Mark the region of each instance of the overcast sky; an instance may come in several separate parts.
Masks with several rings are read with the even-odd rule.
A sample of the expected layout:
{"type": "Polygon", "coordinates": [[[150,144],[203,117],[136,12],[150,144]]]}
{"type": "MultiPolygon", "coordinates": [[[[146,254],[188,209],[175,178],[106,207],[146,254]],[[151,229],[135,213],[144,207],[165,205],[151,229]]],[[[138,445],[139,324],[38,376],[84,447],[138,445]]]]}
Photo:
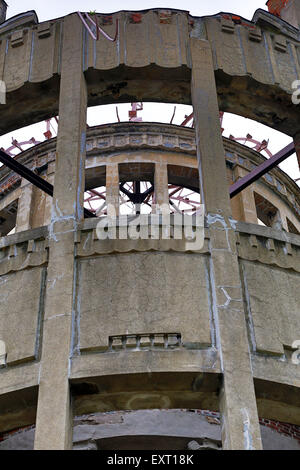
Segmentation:
{"type": "MultiPolygon", "coordinates": [[[[40,21],[56,18],[75,11],[94,11],[106,13],[110,13],[122,10],[140,10],[154,8],[166,8],[183,9],[188,11],[195,16],[213,15],[221,11],[230,12],[237,14],[251,20],[256,10],[260,8],[266,10],[265,0],[254,0],[248,1],[230,0],[180,0],[111,0],[106,2],[93,0],[53,0],[49,1],[33,0],[7,0],[8,6],[7,18],[29,10],[35,10],[40,21]]],[[[225,137],[232,134],[236,137],[242,137],[249,133],[257,140],[270,140],[270,150],[274,153],[291,142],[291,138],[250,120],[226,114],[223,123],[225,137]]],[[[172,116],[174,105],[157,105],[145,102],[142,116],[144,121],[152,121],[169,122],[172,116]]],[[[16,131],[0,138],[0,145],[6,148],[10,145],[12,136],[20,141],[27,140],[33,136],[40,140],[44,140],[42,132],[46,131],[43,126],[30,126],[24,131],[16,131]]],[[[116,121],[115,105],[98,108],[90,108],[88,112],[88,124],[93,125],[116,121]]],[[[292,156],[286,162],[281,164],[281,168],[288,172],[293,179],[300,178],[296,157],[292,156]]],[[[177,110],[174,123],[179,124],[183,121],[185,114],[191,113],[191,108],[186,106],[177,106],[177,110]]],[[[128,105],[119,105],[119,112],[121,120],[128,120],[128,105]]]]}
{"type": "Polygon", "coordinates": [[[35,0],[6,0],[9,6],[8,13],[8,18],[25,11],[31,10],[35,10],[38,16],[40,21],[59,17],[75,11],[94,11],[106,13],[115,12],[121,10],[139,10],[155,8],[170,8],[186,10],[196,16],[212,15],[222,11],[235,13],[248,19],[252,19],[255,10],[260,8],[267,9],[265,0],[253,0],[249,1],[233,0],[158,0],[111,0],[107,1],[87,0],[53,0],[49,1],[35,0]]]}

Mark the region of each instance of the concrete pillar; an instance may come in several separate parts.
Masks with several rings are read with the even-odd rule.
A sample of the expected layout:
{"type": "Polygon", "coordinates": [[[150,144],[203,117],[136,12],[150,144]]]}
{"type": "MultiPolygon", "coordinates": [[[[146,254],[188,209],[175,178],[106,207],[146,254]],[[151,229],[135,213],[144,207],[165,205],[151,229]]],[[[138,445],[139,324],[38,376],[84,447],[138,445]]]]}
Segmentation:
{"type": "Polygon", "coordinates": [[[4,22],[5,22],[6,18],[7,10],[8,5],[7,4],[4,0],[0,0],[0,24],[4,22]]]}
{"type": "Polygon", "coordinates": [[[266,4],[267,4],[268,8],[271,13],[276,15],[296,28],[300,28],[300,0],[289,0],[286,2],[279,0],[268,0],[266,4]]]}
{"type": "Polygon", "coordinates": [[[271,227],[275,229],[276,230],[284,230],[288,232],[288,228],[287,219],[285,215],[283,210],[278,209],[274,217],[271,222],[271,227]]]}
{"type": "Polygon", "coordinates": [[[45,210],[47,198],[51,198],[38,188],[30,183],[26,180],[22,178],[21,187],[21,195],[18,201],[18,208],[16,224],[16,232],[19,232],[39,227],[44,225],[50,223],[50,219],[45,223],[45,210]]]}
{"type": "Polygon", "coordinates": [[[220,126],[217,95],[210,42],[192,37],[190,42],[192,63],[192,99],[193,103],[202,200],[205,205],[208,225],[210,232],[210,271],[213,300],[213,308],[216,321],[217,345],[220,353],[223,381],[220,397],[220,410],[222,417],[222,437],[224,449],[239,450],[261,449],[262,447],[254,386],[252,374],[239,266],[236,249],[236,238],[232,222],[224,152],[220,126]]]}
{"type": "Polygon", "coordinates": [[[31,216],[33,207],[34,193],[34,186],[25,179],[22,179],[21,184],[21,195],[18,201],[18,207],[16,223],[16,232],[20,232],[31,229],[31,216]]]}
{"type": "Polygon", "coordinates": [[[155,173],[154,180],[155,178],[154,186],[155,198],[155,202],[160,208],[160,213],[170,213],[169,202],[168,178],[168,165],[164,163],[155,163],[155,173]]]}
{"type": "Polygon", "coordinates": [[[74,236],[78,226],[83,217],[83,203],[85,176],[86,129],[87,92],[82,63],[83,51],[82,36],[82,24],[77,14],[72,14],[64,18],[64,26],[59,111],[59,126],[58,130],[52,218],[49,228],[49,259],[47,281],[46,302],[44,316],[42,350],[35,440],[35,450],[63,450],[72,448],[72,410],[69,383],[70,357],[71,353],[74,276],[74,236]]]}
{"type": "MultiPolygon", "coordinates": [[[[232,199],[231,200],[231,206],[235,209],[233,215],[235,219],[249,223],[257,224],[257,214],[254,195],[251,185],[232,199]]],[[[234,170],[235,181],[237,181],[249,173],[238,165],[237,165],[234,170]]]]}
{"type": "Polygon", "coordinates": [[[297,28],[300,28],[300,0],[289,0],[286,5],[281,11],[280,15],[282,19],[286,21],[292,25],[297,28]]]}
{"type": "Polygon", "coordinates": [[[107,214],[109,216],[118,216],[119,214],[120,203],[119,198],[120,200],[119,191],[119,169],[117,163],[113,163],[106,166],[106,201],[108,209],[107,214]],[[110,207],[111,206],[115,207],[111,212],[110,207]]]}
{"type": "Polygon", "coordinates": [[[283,213],[281,213],[282,226],[283,227],[281,228],[287,232],[289,232],[288,221],[286,215],[283,213]]]}
{"type": "MultiPolygon", "coordinates": [[[[44,218],[44,225],[48,225],[51,223],[51,219],[52,209],[53,199],[50,195],[46,195],[45,207],[44,218]]],[[[54,185],[55,173],[55,162],[51,162],[48,167],[47,174],[47,180],[50,184],[54,185]]]]}

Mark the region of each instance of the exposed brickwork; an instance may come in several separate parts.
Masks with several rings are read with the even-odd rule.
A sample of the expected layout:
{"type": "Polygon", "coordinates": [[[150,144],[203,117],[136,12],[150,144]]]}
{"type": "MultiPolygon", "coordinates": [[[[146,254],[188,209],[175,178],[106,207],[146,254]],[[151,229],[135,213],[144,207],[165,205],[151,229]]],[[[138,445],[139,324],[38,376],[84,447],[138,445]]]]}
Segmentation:
{"type": "MultiPolygon", "coordinates": [[[[297,440],[300,445],[300,426],[288,423],[284,423],[277,421],[272,420],[263,418],[260,418],[259,421],[261,425],[268,427],[279,433],[297,440]]],[[[198,413],[206,417],[215,420],[213,421],[207,421],[213,424],[220,424],[220,413],[207,410],[189,410],[187,411],[198,413]]]]}
{"type": "Polygon", "coordinates": [[[278,432],[279,433],[297,440],[300,445],[300,426],[298,426],[291,424],[287,423],[283,423],[276,421],[260,418],[260,424],[264,426],[266,426],[278,432]]]}
{"type": "MultiPolygon", "coordinates": [[[[281,422],[263,418],[260,418],[259,421],[262,426],[266,426],[280,434],[292,438],[296,440],[300,443],[300,426],[288,423],[283,423],[281,422]]],[[[218,412],[207,410],[200,410],[191,409],[187,410],[180,410],[183,411],[200,414],[205,417],[208,423],[214,425],[220,425],[220,413],[218,412]]],[[[0,434],[0,442],[1,442],[16,434],[36,428],[32,425],[16,429],[9,432],[0,434]]],[[[103,413],[103,415],[121,414],[125,412],[113,412],[103,413]]],[[[163,410],[166,411],[174,411],[172,410],[163,410]]],[[[128,411],[124,413],[131,413],[128,411]]]]}
{"type": "Polygon", "coordinates": [[[0,433],[0,442],[1,442],[16,434],[21,433],[28,430],[36,428],[35,427],[35,425],[29,425],[31,426],[27,426],[20,428],[4,433],[0,433]]]}

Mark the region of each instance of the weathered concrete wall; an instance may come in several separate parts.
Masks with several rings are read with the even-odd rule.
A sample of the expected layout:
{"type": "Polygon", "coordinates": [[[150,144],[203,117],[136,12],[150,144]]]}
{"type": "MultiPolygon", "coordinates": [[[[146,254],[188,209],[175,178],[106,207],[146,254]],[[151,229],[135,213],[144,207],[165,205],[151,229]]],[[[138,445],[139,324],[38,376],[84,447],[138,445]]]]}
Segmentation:
{"type": "MultiPolygon", "coordinates": [[[[259,9],[252,22],[241,19],[233,21],[232,16],[223,14],[205,18],[191,17],[188,12],[171,10],[166,21],[162,16],[163,10],[142,11],[140,21],[135,21],[130,12],[114,13],[108,22],[107,15],[98,15],[99,24],[104,24],[109,34],[114,35],[116,20],[119,19],[119,37],[115,43],[108,42],[101,34],[99,41],[94,41],[84,31],[84,68],[87,77],[89,105],[106,104],[116,101],[138,101],[143,100],[191,103],[190,82],[191,57],[189,37],[208,40],[212,48],[220,106],[224,111],[235,112],[258,120],[293,136],[299,131],[296,109],[290,106],[293,81],[299,78],[299,35],[296,29],[276,19],[259,9]],[[257,93],[253,95],[253,89],[257,89],[257,93]],[[170,81],[170,69],[173,76],[170,81]]],[[[36,122],[56,113],[58,109],[59,77],[61,70],[64,23],[62,19],[39,23],[33,11],[3,24],[0,29],[1,48],[0,53],[0,79],[5,80],[10,96],[6,106],[2,107],[5,118],[0,132],[12,130],[30,121],[36,122]],[[17,118],[12,111],[17,102],[19,112],[17,118]]]]}
{"type": "Polygon", "coordinates": [[[0,336],[6,347],[7,356],[6,363],[10,365],[38,359],[41,336],[41,330],[45,289],[46,269],[42,266],[47,263],[47,253],[43,230],[38,230],[34,232],[26,231],[25,237],[12,236],[11,245],[2,237],[1,249],[0,268],[1,297],[0,310],[0,336]]]}
{"type": "MultiPolygon", "coordinates": [[[[19,217],[20,227],[46,223],[46,227],[0,238],[0,275],[15,281],[1,291],[8,302],[1,311],[1,337],[8,333],[7,364],[0,369],[0,430],[4,432],[36,423],[35,449],[72,449],[72,415],[121,410],[197,408],[219,410],[223,449],[262,449],[259,416],[300,425],[300,368],[292,359],[292,341],[300,338],[298,311],[299,235],[234,220],[228,192],[232,168],[244,156],[235,144],[222,142],[218,108],[252,117],[294,137],[299,131],[299,108],[291,104],[292,81],[299,77],[299,31],[258,11],[253,23],[222,15],[211,18],[190,18],[186,12],[170,11],[165,18],[160,9],[141,13],[141,22],[135,22],[129,11],[112,15],[111,31],[117,16],[120,20],[120,36],[116,44],[106,44],[107,57],[103,63],[103,44],[90,41],[77,14],[69,15],[62,20],[39,24],[32,12],[0,27],[0,77],[7,81],[7,104],[2,107],[1,133],[31,123],[59,112],[59,129],[57,142],[48,143],[53,156],[44,148],[43,158],[48,167],[47,177],[54,182],[53,206],[28,190],[30,205],[42,208],[43,215],[23,220],[19,217]],[[116,179],[104,166],[119,163],[120,178],[132,175],[134,166],[127,167],[129,149],[138,144],[150,151],[150,162],[144,155],[137,168],[139,178],[144,170],[158,179],[163,199],[167,176],[194,182],[200,190],[206,213],[206,228],[202,250],[191,249],[185,240],[100,240],[96,236],[97,219],[84,221],[83,206],[86,167],[87,182],[93,186],[93,173],[116,186],[116,179]],[[141,100],[193,103],[196,139],[186,130],[178,137],[176,128],[170,126],[157,137],[145,132],[137,138],[117,125],[99,138],[97,129],[86,146],[86,105],[141,100]],[[9,334],[9,316],[25,323],[24,350],[13,342],[18,339],[15,326],[9,334]],[[154,157],[156,145],[167,154],[166,162],[154,157]],[[45,296],[41,295],[42,275],[47,270],[45,296]],[[273,331],[266,341],[266,319],[273,331]],[[18,284],[18,302],[14,298],[12,285],[18,284]],[[119,162],[105,151],[113,148],[119,162]],[[45,63],[45,51],[49,47],[51,57],[45,63]],[[282,300],[287,292],[297,300],[282,300]],[[281,317],[284,308],[289,308],[286,320],[281,317]],[[161,173],[154,167],[169,164],[161,173]],[[261,285],[268,280],[267,295],[261,285]],[[28,297],[30,312],[23,304],[28,297]],[[111,145],[105,143],[109,133],[111,145]]],[[[298,191],[293,182],[277,169],[262,182],[282,203],[279,209],[298,222],[298,191]]],[[[263,160],[248,149],[245,156],[257,164],[263,160]]],[[[251,168],[244,159],[240,165],[245,172],[251,168]]],[[[24,161],[36,151],[30,151],[20,157],[24,161]]]]}
{"type": "MultiPolygon", "coordinates": [[[[79,343],[80,350],[107,350],[109,346],[109,338],[115,336],[149,334],[160,335],[153,340],[163,347],[163,334],[180,334],[183,346],[193,348],[207,347],[212,343],[210,328],[210,305],[207,266],[207,262],[204,256],[192,255],[187,257],[183,254],[142,253],[108,256],[86,260],[80,263],[77,281],[79,285],[78,300],[79,343]]],[[[149,337],[143,340],[149,343],[149,337]]]]}
{"type": "Polygon", "coordinates": [[[292,345],[295,340],[295,332],[300,330],[300,323],[298,294],[300,286],[300,277],[299,273],[291,272],[253,263],[247,261],[242,264],[242,268],[244,272],[245,291],[247,296],[249,312],[249,316],[253,329],[252,331],[255,351],[280,355],[284,354],[284,348],[292,349],[292,345]]]}
{"type": "Polygon", "coordinates": [[[1,330],[1,340],[5,342],[7,350],[7,365],[33,360],[38,356],[38,346],[40,338],[41,315],[42,315],[41,309],[45,278],[45,273],[43,268],[35,268],[12,273],[1,276],[0,332],[1,330]],[[21,296],[20,294],[20,286],[23,286],[21,296]]]}

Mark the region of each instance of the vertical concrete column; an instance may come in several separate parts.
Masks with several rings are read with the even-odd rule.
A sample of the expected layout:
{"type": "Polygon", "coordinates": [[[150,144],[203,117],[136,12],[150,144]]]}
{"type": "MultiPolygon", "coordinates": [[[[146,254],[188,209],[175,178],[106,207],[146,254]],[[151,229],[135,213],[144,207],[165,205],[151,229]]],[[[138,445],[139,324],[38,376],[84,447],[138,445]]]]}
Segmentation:
{"type": "Polygon", "coordinates": [[[287,218],[283,210],[281,211],[280,212],[280,218],[282,225],[282,229],[286,231],[287,232],[289,232],[288,223],[287,218]]]}
{"type": "Polygon", "coordinates": [[[87,90],[83,70],[83,34],[81,21],[76,13],[64,18],[62,61],[59,109],[59,125],[57,141],[56,164],[52,218],[49,228],[49,262],[48,266],[46,300],[44,316],[39,388],[35,443],[35,450],[63,450],[72,448],[72,410],[69,383],[69,377],[72,334],[72,314],[73,306],[75,261],[74,256],[74,236],[78,226],[83,217],[83,203],[85,175],[87,90]]]}
{"type": "Polygon", "coordinates": [[[284,230],[288,231],[288,228],[287,219],[284,213],[283,209],[278,209],[271,223],[271,227],[275,229],[276,230],[284,230]]]}
{"type": "Polygon", "coordinates": [[[118,216],[119,214],[120,201],[119,200],[119,169],[117,163],[113,163],[106,166],[106,200],[108,209],[107,214],[109,216],[118,216]],[[110,210],[112,205],[114,209],[110,210]]]}
{"type": "Polygon", "coordinates": [[[222,417],[222,437],[224,449],[243,450],[258,449],[262,447],[254,386],[252,374],[240,275],[236,247],[236,239],[231,214],[228,183],[226,177],[226,166],[220,126],[217,97],[211,49],[208,41],[191,37],[192,77],[192,99],[193,103],[202,200],[205,205],[208,225],[210,232],[210,271],[213,299],[213,306],[216,328],[217,345],[219,350],[223,375],[223,383],[220,395],[220,410],[222,417]]]}
{"type": "MultiPolygon", "coordinates": [[[[45,207],[44,220],[44,225],[49,225],[51,222],[52,207],[53,201],[52,197],[48,195],[46,195],[45,207]]],[[[47,174],[47,180],[50,184],[54,185],[55,171],[55,162],[51,162],[48,167],[47,174]]]]}
{"type": "Polygon", "coordinates": [[[6,19],[7,9],[8,5],[7,4],[4,0],[0,0],[0,24],[4,22],[6,19]]]}
{"type": "Polygon", "coordinates": [[[289,23],[295,27],[298,28],[300,27],[300,0],[289,0],[289,1],[281,11],[281,18],[289,23]]]}
{"type": "Polygon", "coordinates": [[[169,206],[169,201],[168,178],[168,165],[165,163],[156,163],[155,166],[154,184],[155,200],[155,204],[159,205],[160,209],[160,212],[165,213],[170,213],[169,206]]]}
{"type": "Polygon", "coordinates": [[[21,187],[21,195],[18,201],[18,207],[16,225],[16,232],[19,232],[31,229],[31,216],[33,207],[34,191],[34,186],[26,180],[22,178],[21,187]]]}
{"type": "MultiPolygon", "coordinates": [[[[231,199],[231,206],[233,211],[233,215],[236,220],[240,220],[249,223],[257,224],[257,214],[254,196],[253,189],[249,186],[238,195],[231,199]]],[[[238,164],[234,170],[235,182],[248,174],[248,172],[242,168],[238,164]]]]}

